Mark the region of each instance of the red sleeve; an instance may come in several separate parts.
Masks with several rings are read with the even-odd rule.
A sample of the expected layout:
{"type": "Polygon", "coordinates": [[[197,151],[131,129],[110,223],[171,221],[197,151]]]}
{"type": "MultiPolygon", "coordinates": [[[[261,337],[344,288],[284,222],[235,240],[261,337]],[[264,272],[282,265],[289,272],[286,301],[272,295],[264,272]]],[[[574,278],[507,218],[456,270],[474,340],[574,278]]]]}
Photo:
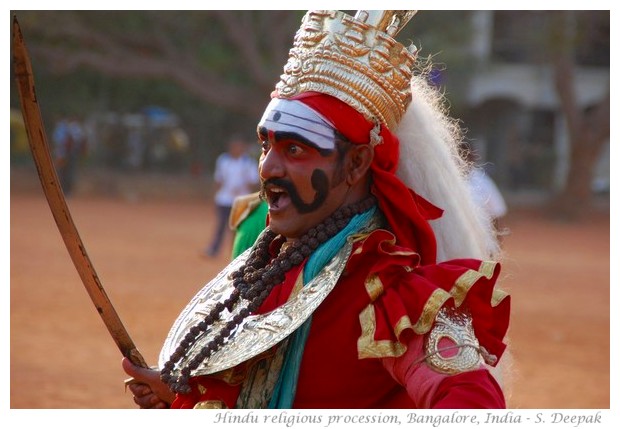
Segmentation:
{"type": "Polygon", "coordinates": [[[438,409],[501,409],[506,408],[505,399],[501,389],[496,381],[486,368],[481,370],[470,371],[444,378],[439,385],[435,393],[434,398],[431,404],[431,408],[438,409]]]}
{"type": "Polygon", "coordinates": [[[398,358],[383,358],[382,363],[385,368],[396,381],[404,387],[417,408],[426,409],[492,409],[507,408],[501,388],[494,378],[486,368],[481,365],[479,368],[453,375],[441,373],[426,364],[423,348],[424,336],[414,336],[407,344],[407,351],[398,358]]]}
{"type": "Polygon", "coordinates": [[[456,259],[432,265],[419,265],[419,258],[416,253],[395,244],[395,238],[389,231],[376,230],[355,249],[346,268],[352,272],[360,272],[367,295],[368,302],[359,315],[361,327],[359,358],[394,357],[401,355],[408,340],[412,337],[429,333],[442,308],[462,310],[470,315],[474,333],[485,354],[485,362],[494,367],[507,347],[503,340],[508,328],[510,316],[510,296],[496,287],[501,268],[499,263],[472,259],[456,259]],[[381,344],[390,344],[389,350],[381,344]]]}

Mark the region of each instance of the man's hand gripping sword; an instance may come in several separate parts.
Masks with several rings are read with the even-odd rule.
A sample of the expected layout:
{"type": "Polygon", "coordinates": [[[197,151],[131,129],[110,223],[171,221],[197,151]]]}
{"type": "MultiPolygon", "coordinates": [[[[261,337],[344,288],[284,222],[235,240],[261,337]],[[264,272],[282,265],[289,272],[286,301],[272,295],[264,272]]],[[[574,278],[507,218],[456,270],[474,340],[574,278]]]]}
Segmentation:
{"type": "MultiPolygon", "coordinates": [[[[92,301],[115,342],[123,355],[131,360],[135,365],[148,368],[147,364],[130,337],[101,284],[97,275],[90,261],[80,237],[69,212],[52,160],[36,96],[32,69],[29,57],[17,19],[14,16],[13,27],[13,41],[12,45],[14,59],[15,75],[19,91],[19,95],[30,147],[43,189],[52,213],[72,260],[92,301]]],[[[125,382],[130,383],[131,379],[125,382]]]]}

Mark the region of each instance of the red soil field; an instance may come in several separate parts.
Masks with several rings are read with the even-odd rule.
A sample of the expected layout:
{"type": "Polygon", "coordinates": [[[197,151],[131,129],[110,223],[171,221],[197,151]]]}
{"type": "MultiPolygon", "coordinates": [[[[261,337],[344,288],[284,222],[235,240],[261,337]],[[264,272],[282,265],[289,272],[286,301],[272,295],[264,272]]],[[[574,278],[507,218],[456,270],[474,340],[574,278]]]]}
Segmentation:
{"type": "MultiPolygon", "coordinates": [[[[603,207],[578,223],[564,223],[552,220],[533,209],[513,209],[504,223],[511,230],[503,243],[505,253],[500,281],[503,288],[512,294],[512,316],[509,336],[511,355],[507,385],[508,406],[514,409],[604,409],[610,407],[610,234],[609,207],[603,207]]],[[[124,392],[121,356],[91,302],[70,259],[42,193],[32,191],[12,191],[10,199],[10,408],[15,409],[90,409],[135,408],[131,394],[124,392]]],[[[102,283],[134,341],[150,365],[157,364],[159,349],[171,324],[193,294],[226,264],[227,252],[212,261],[199,256],[211,235],[213,210],[208,199],[194,198],[124,200],[119,198],[78,195],[69,199],[69,205],[85,246],[102,283]]]]}

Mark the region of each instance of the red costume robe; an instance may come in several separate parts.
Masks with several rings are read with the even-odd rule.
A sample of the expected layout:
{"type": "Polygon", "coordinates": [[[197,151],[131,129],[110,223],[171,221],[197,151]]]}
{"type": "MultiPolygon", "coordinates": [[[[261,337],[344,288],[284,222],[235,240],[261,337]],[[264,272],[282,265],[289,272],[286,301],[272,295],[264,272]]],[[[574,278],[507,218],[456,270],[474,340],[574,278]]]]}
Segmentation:
{"type": "MultiPolygon", "coordinates": [[[[432,328],[437,314],[442,307],[466,309],[471,316],[476,337],[489,357],[499,360],[506,346],[502,341],[508,327],[510,298],[494,288],[499,272],[499,264],[463,259],[422,266],[417,253],[395,245],[394,234],[380,228],[356,240],[345,269],[334,289],[313,314],[310,333],[304,351],[293,408],[462,408],[506,408],[501,388],[485,367],[450,375],[439,372],[425,362],[424,338],[432,328]]],[[[234,408],[242,383],[237,380],[231,384],[209,376],[198,376],[191,379],[192,393],[177,396],[172,408],[191,408],[201,401],[222,401],[230,408],[234,408]]],[[[274,288],[260,310],[265,313],[287,301],[301,272],[301,266],[288,272],[284,282],[274,288]]]]}

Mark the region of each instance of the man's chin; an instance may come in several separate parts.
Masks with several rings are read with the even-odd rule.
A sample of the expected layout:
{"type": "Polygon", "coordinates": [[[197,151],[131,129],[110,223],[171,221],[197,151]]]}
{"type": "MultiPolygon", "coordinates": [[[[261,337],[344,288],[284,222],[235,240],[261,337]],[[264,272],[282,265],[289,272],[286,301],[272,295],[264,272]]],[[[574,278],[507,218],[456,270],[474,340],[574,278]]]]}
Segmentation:
{"type": "Polygon", "coordinates": [[[272,232],[276,234],[280,235],[284,237],[288,240],[293,240],[300,237],[304,233],[300,233],[298,229],[289,225],[284,222],[278,222],[278,220],[270,218],[269,227],[272,232]]]}

